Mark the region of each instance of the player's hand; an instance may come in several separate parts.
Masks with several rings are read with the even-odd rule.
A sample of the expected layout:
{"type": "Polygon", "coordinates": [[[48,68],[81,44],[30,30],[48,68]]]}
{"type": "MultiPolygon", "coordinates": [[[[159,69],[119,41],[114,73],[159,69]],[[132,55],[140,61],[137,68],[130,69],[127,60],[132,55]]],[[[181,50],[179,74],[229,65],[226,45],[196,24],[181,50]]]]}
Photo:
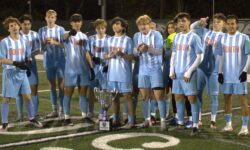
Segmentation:
{"type": "Polygon", "coordinates": [[[199,22],[201,26],[205,26],[203,27],[207,26],[207,20],[210,18],[208,17],[203,17],[205,18],[201,18],[199,22]]]}
{"type": "Polygon", "coordinates": [[[223,74],[221,73],[219,73],[218,76],[218,82],[221,84],[223,84],[224,80],[223,74]]]}
{"type": "Polygon", "coordinates": [[[108,57],[109,59],[114,58],[117,56],[115,54],[112,50],[108,55],[108,57]]]}
{"type": "Polygon", "coordinates": [[[247,73],[243,71],[239,77],[240,82],[245,82],[247,79],[247,73]]]}
{"type": "Polygon", "coordinates": [[[102,71],[103,73],[107,73],[108,71],[108,65],[107,65],[105,66],[104,66],[102,71]]]}
{"type": "Polygon", "coordinates": [[[77,33],[78,32],[74,29],[71,29],[69,32],[69,36],[75,36],[77,33]]]}
{"type": "Polygon", "coordinates": [[[116,52],[116,56],[120,56],[123,57],[125,55],[119,48],[116,52]]]}
{"type": "Polygon", "coordinates": [[[185,82],[190,82],[190,78],[184,76],[183,79],[185,82]]]}
{"type": "Polygon", "coordinates": [[[175,73],[174,73],[169,76],[172,80],[174,80],[176,79],[176,77],[175,73]]]}
{"type": "Polygon", "coordinates": [[[95,73],[93,69],[94,68],[90,68],[90,79],[91,81],[95,79],[95,73]]]}
{"type": "Polygon", "coordinates": [[[84,40],[79,40],[78,44],[82,46],[86,46],[86,40],[82,39],[84,40]]]}
{"type": "Polygon", "coordinates": [[[186,71],[184,74],[183,80],[186,82],[190,82],[190,80],[192,72],[190,71],[186,71]]]}
{"type": "Polygon", "coordinates": [[[26,63],[25,62],[25,61],[20,62],[14,61],[13,60],[13,65],[23,70],[26,70],[28,68],[26,63]]]}
{"type": "Polygon", "coordinates": [[[92,57],[92,60],[94,63],[99,65],[101,63],[101,59],[98,57],[92,57]]]}

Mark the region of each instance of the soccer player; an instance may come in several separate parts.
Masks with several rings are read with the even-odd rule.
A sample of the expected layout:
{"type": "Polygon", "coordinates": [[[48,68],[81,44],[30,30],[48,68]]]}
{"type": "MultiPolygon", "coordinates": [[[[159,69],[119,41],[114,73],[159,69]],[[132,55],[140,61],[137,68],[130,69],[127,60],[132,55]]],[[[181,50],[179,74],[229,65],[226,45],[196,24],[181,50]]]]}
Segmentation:
{"type": "Polygon", "coordinates": [[[142,95],[143,100],[142,104],[142,108],[144,116],[145,121],[143,122],[142,127],[149,127],[150,123],[150,94],[152,89],[155,97],[157,101],[160,114],[161,124],[161,130],[166,130],[165,113],[165,102],[163,99],[164,92],[163,87],[163,75],[161,67],[162,62],[163,44],[163,39],[161,34],[157,31],[153,30],[150,27],[151,19],[148,15],[144,15],[139,17],[136,21],[136,23],[140,32],[135,33],[134,38],[134,54],[139,56],[139,67],[138,86],[142,95]]]}
{"type": "Polygon", "coordinates": [[[224,34],[221,39],[222,49],[222,55],[220,60],[218,80],[222,85],[222,92],[224,93],[225,105],[225,114],[226,126],[221,130],[227,132],[233,130],[232,125],[232,95],[239,95],[240,100],[242,109],[242,127],[238,135],[240,136],[249,134],[248,128],[249,112],[247,96],[247,72],[249,67],[250,61],[250,54],[249,56],[250,48],[250,41],[248,36],[244,34],[237,31],[238,27],[238,20],[237,16],[233,15],[228,15],[226,21],[226,26],[228,33],[224,34]]]}
{"type": "Polygon", "coordinates": [[[30,87],[26,72],[27,66],[27,62],[29,64],[31,51],[28,41],[19,35],[20,25],[21,25],[18,19],[13,17],[9,17],[4,20],[3,24],[5,28],[11,34],[2,40],[0,44],[0,62],[3,66],[2,92],[3,100],[1,109],[2,125],[0,132],[4,132],[7,131],[8,124],[9,102],[11,98],[15,98],[19,95],[23,96],[26,102],[26,107],[28,114],[30,122],[35,126],[39,128],[43,128],[43,125],[35,119],[34,112],[34,107],[32,102],[30,93],[31,93],[30,87]]]}
{"type": "Polygon", "coordinates": [[[91,60],[87,58],[89,58],[89,41],[86,35],[80,31],[83,22],[82,17],[80,14],[73,14],[70,18],[70,22],[72,29],[67,33],[65,33],[64,37],[63,37],[65,41],[64,43],[66,51],[66,57],[67,55],[65,70],[65,93],[63,102],[63,106],[65,118],[65,122],[64,120],[65,125],[73,125],[70,118],[70,100],[74,91],[75,86],[78,86],[79,96],[79,104],[82,112],[82,116],[85,122],[91,122],[87,116],[87,98],[86,96],[89,83],[90,85],[90,80],[94,80],[94,72],[91,60]]]}
{"type": "MultiPolygon", "coordinates": [[[[218,97],[219,91],[218,74],[218,70],[219,58],[221,54],[221,48],[220,44],[219,44],[224,33],[222,32],[225,22],[226,17],[221,13],[216,13],[213,17],[213,28],[214,29],[210,30],[204,27],[207,26],[207,22],[208,18],[202,18],[191,25],[191,29],[200,36],[204,44],[205,48],[204,54],[204,58],[202,62],[197,70],[198,74],[197,89],[198,87],[198,99],[201,104],[202,102],[202,92],[206,85],[208,92],[208,93],[211,99],[211,119],[210,128],[215,129],[216,127],[216,115],[218,108],[218,97]]],[[[200,115],[200,119],[199,119],[201,122],[201,112],[200,115]]],[[[201,110],[201,106],[203,105],[200,105],[200,112],[201,110]]]]}
{"type": "Polygon", "coordinates": [[[106,52],[108,51],[108,39],[110,36],[106,34],[107,24],[107,22],[105,20],[101,19],[97,19],[96,21],[95,19],[94,25],[96,32],[96,34],[92,36],[89,37],[90,45],[90,52],[92,56],[92,61],[94,66],[95,76],[96,77],[95,80],[91,81],[89,88],[89,113],[88,115],[90,118],[94,116],[94,104],[95,100],[94,89],[96,87],[103,90],[107,90],[107,77],[108,65],[105,59],[106,52]]]}
{"type": "MultiPolygon", "coordinates": [[[[39,101],[37,93],[38,87],[38,77],[36,61],[35,56],[41,52],[41,45],[38,33],[34,31],[31,30],[32,23],[32,19],[30,15],[24,14],[26,15],[24,15],[20,17],[21,25],[22,30],[20,32],[21,36],[23,36],[29,42],[31,50],[31,54],[32,62],[28,67],[29,68],[28,77],[31,90],[31,98],[34,106],[35,116],[38,120],[39,115],[38,114],[38,109],[39,101]]],[[[22,112],[23,101],[22,97],[19,97],[19,95],[16,99],[18,114],[18,120],[16,121],[20,122],[23,121],[23,110],[22,112]]]]}
{"type": "Polygon", "coordinates": [[[65,61],[63,45],[63,35],[65,31],[64,28],[55,24],[56,20],[57,14],[55,11],[50,9],[46,12],[46,16],[45,19],[48,25],[39,29],[39,33],[40,39],[42,43],[42,49],[44,52],[44,66],[46,71],[47,79],[49,80],[50,86],[50,95],[53,111],[45,117],[47,118],[62,117],[63,113],[63,105],[64,89],[64,84],[63,75],[65,67],[65,61]],[[56,76],[58,80],[59,96],[60,107],[59,109],[59,113],[58,115],[57,106],[57,100],[56,81],[56,76]]]}
{"type": "Polygon", "coordinates": [[[191,104],[193,124],[193,129],[191,135],[193,136],[198,134],[198,118],[199,114],[198,113],[199,109],[198,104],[196,99],[197,91],[197,70],[196,72],[198,66],[201,62],[202,56],[203,51],[201,41],[198,35],[190,31],[190,14],[182,12],[176,15],[174,19],[181,33],[176,34],[174,38],[172,49],[172,53],[170,65],[170,77],[173,81],[173,92],[175,95],[179,124],[181,128],[183,128],[184,122],[184,104],[185,106],[184,96],[187,96],[191,104]]]}
{"type": "Polygon", "coordinates": [[[127,36],[126,35],[126,34],[128,30],[128,25],[126,21],[122,18],[118,17],[115,17],[111,22],[112,28],[113,30],[115,35],[108,39],[108,46],[109,48],[108,55],[105,56],[109,63],[108,66],[109,66],[108,71],[108,85],[109,90],[115,91],[119,93],[117,93],[112,101],[113,113],[113,122],[111,126],[116,127],[120,126],[119,112],[120,106],[119,99],[122,94],[127,102],[128,106],[128,122],[125,126],[125,128],[129,129],[133,127],[134,125],[134,116],[132,100],[131,96],[132,86],[132,64],[131,62],[133,58],[133,42],[131,38],[127,36]]]}

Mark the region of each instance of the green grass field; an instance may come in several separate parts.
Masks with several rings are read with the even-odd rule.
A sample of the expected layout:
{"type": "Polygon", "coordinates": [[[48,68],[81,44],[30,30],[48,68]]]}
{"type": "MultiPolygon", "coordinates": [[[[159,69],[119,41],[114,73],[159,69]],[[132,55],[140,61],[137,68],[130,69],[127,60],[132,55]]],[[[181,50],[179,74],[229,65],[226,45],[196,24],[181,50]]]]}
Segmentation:
{"type": "MultiPolygon", "coordinates": [[[[115,149],[174,149],[178,150],[185,149],[189,149],[196,150],[205,149],[209,150],[214,149],[225,149],[230,150],[243,149],[250,149],[250,136],[244,137],[238,137],[237,134],[241,127],[241,110],[235,110],[233,113],[233,123],[234,131],[230,133],[221,133],[220,130],[225,126],[224,113],[219,113],[217,117],[217,129],[213,130],[209,128],[210,119],[210,115],[203,116],[202,120],[203,124],[200,135],[197,137],[191,137],[190,134],[191,130],[177,130],[174,126],[170,126],[168,131],[160,132],[159,125],[146,129],[137,129],[127,130],[121,129],[109,132],[102,132],[98,131],[98,125],[83,127],[78,127],[80,128],[70,130],[69,127],[63,127],[63,131],[57,132],[50,131],[49,133],[33,134],[26,134],[4,135],[0,134],[0,144],[0,149],[4,149],[9,150],[13,149],[17,150],[30,149],[40,149],[44,147],[62,147],[77,150],[85,150],[98,149],[92,145],[93,140],[100,137],[112,134],[115,134],[111,137],[117,137],[117,134],[122,135],[128,133],[134,133],[138,134],[143,133],[153,134],[158,133],[177,138],[180,140],[179,144],[168,148],[167,147],[161,148],[157,147],[153,148],[142,146],[146,143],[154,142],[167,143],[171,143],[170,141],[158,136],[135,136],[124,139],[115,139],[112,141],[108,141],[107,144],[115,149]],[[21,142],[31,142],[31,141],[35,142],[32,144],[27,144],[16,146],[13,145],[21,142]],[[1,148],[2,146],[7,144],[14,146],[7,148],[1,148]]],[[[39,88],[39,98],[40,102],[39,109],[39,115],[44,116],[52,110],[49,95],[49,87],[48,82],[46,79],[46,75],[42,66],[42,62],[38,60],[39,80],[40,83],[39,88]]],[[[78,95],[76,90],[71,102],[71,116],[81,116],[78,100],[78,95]]],[[[17,118],[17,116],[15,100],[13,100],[10,105],[9,123],[14,123],[17,118]]],[[[38,130],[29,125],[19,125],[9,129],[10,132],[30,131],[29,130],[33,131],[38,130]]],[[[62,127],[63,122],[59,120],[60,121],[50,121],[45,123],[44,129],[49,129],[52,127],[62,127]]],[[[203,112],[210,112],[210,100],[207,96],[206,91],[204,93],[203,112]]],[[[137,111],[137,120],[138,124],[142,120],[141,101],[139,100],[137,111]]],[[[239,98],[234,95],[233,103],[233,107],[239,107],[240,105],[239,98]]],[[[219,110],[223,109],[224,105],[224,100],[221,94],[219,96],[219,110]]],[[[77,120],[73,120],[75,125],[74,127],[79,125],[81,121],[77,120]]],[[[27,121],[27,114],[24,106],[25,118],[27,121]]],[[[96,105],[96,113],[98,110],[99,105],[97,102],[96,105]]],[[[105,149],[101,145],[100,149],[105,149]]]]}

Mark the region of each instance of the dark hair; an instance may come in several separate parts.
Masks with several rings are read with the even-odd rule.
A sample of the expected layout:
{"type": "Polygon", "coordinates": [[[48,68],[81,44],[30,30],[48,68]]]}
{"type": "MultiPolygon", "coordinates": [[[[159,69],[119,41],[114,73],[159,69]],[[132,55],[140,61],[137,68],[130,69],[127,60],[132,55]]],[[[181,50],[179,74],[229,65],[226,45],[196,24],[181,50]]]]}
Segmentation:
{"type": "Polygon", "coordinates": [[[186,18],[190,21],[191,18],[189,14],[185,12],[181,12],[177,14],[174,19],[174,22],[177,23],[178,19],[186,18]]]}
{"type": "Polygon", "coordinates": [[[121,27],[122,25],[123,29],[122,33],[127,33],[128,31],[128,24],[126,20],[120,17],[116,17],[112,19],[111,24],[113,27],[113,23],[114,24],[118,22],[121,22],[121,27]]]}
{"type": "Polygon", "coordinates": [[[175,27],[175,22],[172,20],[171,20],[167,22],[165,31],[167,34],[168,36],[168,26],[170,25],[174,25],[175,27]]]}
{"type": "Polygon", "coordinates": [[[222,13],[216,13],[213,17],[213,19],[218,19],[224,21],[226,21],[226,16],[222,13]]]}
{"type": "Polygon", "coordinates": [[[73,14],[70,18],[70,22],[79,22],[83,20],[82,17],[82,15],[80,14],[74,13],[76,14],[73,14]]]}
{"type": "Polygon", "coordinates": [[[228,15],[226,19],[226,20],[233,19],[237,22],[235,23],[239,23],[238,17],[235,15],[228,15]]]}
{"type": "Polygon", "coordinates": [[[26,14],[22,15],[19,19],[21,23],[22,23],[26,20],[30,21],[32,24],[32,18],[29,14],[26,14]]]}
{"type": "Polygon", "coordinates": [[[3,25],[6,30],[10,29],[9,28],[9,24],[14,22],[18,24],[20,28],[21,25],[19,20],[18,19],[11,16],[8,17],[3,21],[3,25]]]}

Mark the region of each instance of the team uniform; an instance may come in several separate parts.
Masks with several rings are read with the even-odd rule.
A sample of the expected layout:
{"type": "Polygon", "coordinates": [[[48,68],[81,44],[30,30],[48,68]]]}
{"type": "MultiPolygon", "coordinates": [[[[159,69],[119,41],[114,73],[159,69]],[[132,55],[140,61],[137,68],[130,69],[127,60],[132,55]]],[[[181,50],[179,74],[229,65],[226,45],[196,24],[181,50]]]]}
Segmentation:
{"type": "MultiPolygon", "coordinates": [[[[221,41],[222,51],[223,63],[222,70],[224,78],[224,81],[222,85],[222,92],[225,94],[234,94],[245,95],[248,93],[247,88],[247,82],[240,82],[239,77],[243,71],[247,73],[247,62],[248,56],[250,52],[250,44],[249,37],[246,35],[237,31],[234,35],[226,34],[222,37],[221,41]]],[[[243,126],[247,127],[249,118],[248,116],[242,116],[243,126]]],[[[227,123],[231,123],[232,114],[227,114],[225,115],[226,121],[227,123]]]]}
{"type": "MultiPolygon", "coordinates": [[[[173,80],[173,84],[172,93],[177,94],[179,94],[187,96],[193,95],[197,95],[197,72],[194,68],[194,70],[191,75],[190,80],[189,82],[185,82],[183,79],[185,73],[188,72],[191,67],[194,63],[198,55],[203,53],[203,48],[201,42],[201,41],[198,35],[190,31],[191,32],[185,33],[187,34],[179,33],[175,35],[173,44],[172,48],[173,54],[172,52],[171,63],[170,74],[171,76],[173,72],[174,73],[176,78],[173,80]]],[[[176,101],[178,117],[179,119],[179,124],[183,125],[184,119],[184,100],[180,100],[182,101],[176,101]]],[[[191,105],[193,120],[193,127],[198,127],[198,105],[197,101],[191,105]]]]}
{"type": "MultiPolygon", "coordinates": [[[[147,52],[143,52],[145,53],[139,54],[139,67],[138,84],[138,88],[148,88],[152,89],[157,88],[163,88],[164,84],[163,83],[163,74],[161,66],[162,64],[162,53],[157,55],[147,52]]],[[[134,42],[135,52],[136,50],[137,45],[138,45],[143,43],[149,46],[149,48],[154,49],[157,51],[159,51],[163,50],[163,39],[159,31],[152,30],[151,29],[147,35],[145,35],[140,32],[135,33],[134,38],[134,42]]],[[[149,109],[150,101],[148,100],[144,100],[143,103],[143,110],[145,121],[149,121],[150,119],[150,107],[149,109]]],[[[161,119],[165,118],[165,103],[163,100],[159,100],[158,103],[160,114],[161,119]]]]}
{"type": "MultiPolygon", "coordinates": [[[[44,53],[44,65],[46,72],[47,78],[48,80],[52,80],[56,78],[56,76],[61,78],[65,77],[63,75],[65,67],[65,62],[64,49],[57,46],[46,43],[47,39],[49,39],[53,38],[53,40],[63,43],[63,36],[65,31],[63,27],[56,25],[52,28],[50,28],[46,26],[39,29],[39,36],[41,41],[44,45],[43,49],[44,53]]],[[[57,112],[57,95],[56,91],[51,91],[50,96],[51,94],[51,100],[54,113],[55,112],[57,112]]],[[[59,91],[59,95],[60,103],[61,109],[63,105],[63,98],[64,94],[63,91],[59,91]]]]}
{"type": "MultiPolygon", "coordinates": [[[[84,33],[80,32],[76,32],[78,33],[74,36],[71,36],[66,40],[64,42],[66,53],[66,63],[64,75],[65,85],[67,87],[72,87],[79,86],[84,87],[89,86],[90,82],[90,73],[86,58],[86,54],[89,50],[89,41],[87,37],[84,33]],[[85,41],[85,45],[79,45],[79,41],[85,41]]],[[[65,119],[69,119],[70,107],[70,97],[64,95],[63,106],[64,109],[65,119]]],[[[82,111],[82,115],[86,118],[87,108],[87,100],[86,96],[79,96],[79,103],[82,111]]]]}
{"type": "Polygon", "coordinates": [[[198,93],[198,98],[200,102],[200,110],[201,112],[202,94],[203,90],[206,86],[207,87],[208,93],[211,98],[212,102],[211,107],[211,121],[215,122],[216,118],[216,115],[218,107],[218,98],[219,90],[218,75],[218,71],[219,59],[222,52],[220,44],[221,38],[222,37],[224,33],[220,32],[217,32],[200,27],[197,23],[194,23],[193,31],[198,34],[201,38],[203,42],[203,44],[205,48],[204,54],[204,58],[198,69],[197,68],[198,74],[198,79],[197,83],[198,93]]]}
{"type": "MultiPolygon", "coordinates": [[[[12,65],[9,65],[3,64],[2,86],[2,96],[5,98],[15,98],[20,94],[29,94],[31,93],[30,86],[28,78],[26,74],[26,70],[22,70],[12,65]]],[[[9,36],[8,36],[1,41],[0,48],[1,49],[0,54],[0,59],[4,59],[5,58],[13,61],[17,61],[19,62],[24,61],[26,60],[24,59],[29,57],[31,53],[30,47],[28,41],[24,39],[25,38],[21,36],[20,35],[18,40],[14,40],[9,36]]],[[[9,102],[2,102],[1,114],[2,116],[2,123],[8,123],[9,102]]],[[[27,111],[29,116],[30,120],[34,119],[34,109],[32,101],[27,101],[26,104],[27,111]]]]}
{"type": "MultiPolygon", "coordinates": [[[[30,65],[29,63],[30,74],[28,78],[30,86],[31,85],[37,85],[39,84],[38,79],[37,66],[36,62],[35,55],[41,51],[41,44],[38,33],[30,30],[28,34],[24,34],[21,30],[20,34],[22,37],[28,41],[31,51],[31,55],[32,61],[30,65]]],[[[18,114],[18,118],[22,120],[23,116],[22,108],[23,104],[23,100],[19,96],[16,98],[18,114]]],[[[33,97],[31,98],[34,105],[35,113],[35,115],[38,115],[38,104],[39,102],[38,97],[36,94],[35,96],[31,96],[33,97]]]]}
{"type": "Polygon", "coordinates": [[[91,85],[90,85],[92,88],[97,87],[105,90],[106,88],[107,90],[107,73],[103,72],[103,69],[107,64],[106,60],[104,58],[105,54],[107,54],[108,48],[108,38],[111,38],[107,35],[106,35],[101,39],[99,39],[97,35],[94,35],[89,37],[90,43],[90,53],[95,57],[97,57],[101,59],[101,64],[97,64],[93,63],[95,75],[95,80],[91,81],[91,85]]]}

